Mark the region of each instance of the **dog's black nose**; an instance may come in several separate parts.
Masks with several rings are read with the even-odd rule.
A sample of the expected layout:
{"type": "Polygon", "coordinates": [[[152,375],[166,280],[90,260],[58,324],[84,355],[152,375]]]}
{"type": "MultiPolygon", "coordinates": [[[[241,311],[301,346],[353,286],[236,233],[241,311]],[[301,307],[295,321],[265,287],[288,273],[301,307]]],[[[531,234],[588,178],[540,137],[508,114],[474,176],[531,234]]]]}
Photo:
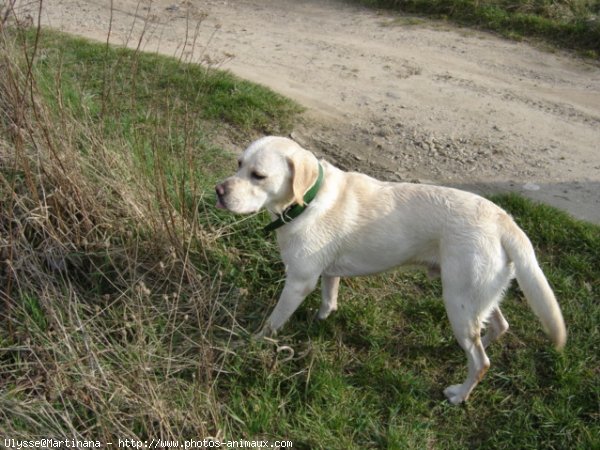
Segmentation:
{"type": "Polygon", "coordinates": [[[226,209],[226,207],[224,197],[226,193],[226,190],[224,184],[220,184],[216,185],[215,189],[217,196],[216,207],[220,209],[226,209]]]}

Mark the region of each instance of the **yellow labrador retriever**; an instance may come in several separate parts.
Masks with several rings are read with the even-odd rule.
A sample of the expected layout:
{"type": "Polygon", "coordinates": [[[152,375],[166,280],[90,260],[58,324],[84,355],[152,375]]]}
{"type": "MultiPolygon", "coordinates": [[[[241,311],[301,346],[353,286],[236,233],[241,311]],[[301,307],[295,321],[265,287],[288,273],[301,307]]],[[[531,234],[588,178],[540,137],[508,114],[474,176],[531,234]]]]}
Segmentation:
{"type": "Polygon", "coordinates": [[[251,144],[241,155],[237,173],[216,186],[217,206],[238,213],[251,213],[267,208],[275,220],[266,229],[276,230],[282,258],[287,271],[284,289],[278,302],[260,334],[269,335],[279,330],[321,279],[322,301],[318,316],[322,320],[336,310],[340,277],[374,274],[405,264],[422,264],[441,275],[445,307],[456,338],[467,355],[469,373],[464,383],[448,387],[443,393],[453,405],[465,401],[491,365],[484,349],[509,328],[499,308],[504,291],[515,276],[530,305],[557,348],[562,348],[566,340],[566,330],[559,305],[538,263],[529,239],[506,212],[491,202],[474,194],[450,188],[406,183],[383,182],[359,173],[345,172],[316,157],[290,139],[278,137],[264,137],[251,144]],[[490,328],[482,338],[479,333],[486,322],[490,328]]]}

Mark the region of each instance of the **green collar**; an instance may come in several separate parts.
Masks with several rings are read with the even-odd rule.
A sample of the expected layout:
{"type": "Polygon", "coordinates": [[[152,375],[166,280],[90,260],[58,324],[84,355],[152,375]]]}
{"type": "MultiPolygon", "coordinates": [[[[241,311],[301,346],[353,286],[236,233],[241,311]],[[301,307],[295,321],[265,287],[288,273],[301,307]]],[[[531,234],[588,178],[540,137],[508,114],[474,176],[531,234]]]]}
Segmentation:
{"type": "Polygon", "coordinates": [[[308,205],[316,196],[322,184],[324,176],[323,166],[318,162],[319,172],[317,179],[313,185],[305,194],[303,198],[304,205],[302,205],[295,203],[291,205],[282,212],[277,219],[265,226],[263,230],[266,234],[277,229],[296,218],[306,209],[308,205]]]}

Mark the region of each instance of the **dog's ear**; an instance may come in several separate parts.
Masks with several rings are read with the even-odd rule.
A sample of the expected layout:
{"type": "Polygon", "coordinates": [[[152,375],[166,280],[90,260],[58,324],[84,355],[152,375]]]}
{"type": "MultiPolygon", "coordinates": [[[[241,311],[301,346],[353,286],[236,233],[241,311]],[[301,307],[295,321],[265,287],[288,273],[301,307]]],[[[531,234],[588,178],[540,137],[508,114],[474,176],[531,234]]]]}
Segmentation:
{"type": "Polygon", "coordinates": [[[310,152],[302,149],[293,153],[288,159],[291,170],[292,178],[292,189],[294,200],[297,204],[302,205],[304,204],[303,196],[315,182],[318,176],[318,159],[310,152]]]}

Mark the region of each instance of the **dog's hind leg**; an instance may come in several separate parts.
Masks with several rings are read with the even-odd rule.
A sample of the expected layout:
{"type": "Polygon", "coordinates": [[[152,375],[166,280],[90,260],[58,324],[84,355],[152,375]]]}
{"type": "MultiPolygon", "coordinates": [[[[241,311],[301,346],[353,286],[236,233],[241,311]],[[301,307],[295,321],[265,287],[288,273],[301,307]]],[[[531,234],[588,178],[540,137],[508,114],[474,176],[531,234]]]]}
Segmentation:
{"type": "Polygon", "coordinates": [[[459,290],[449,289],[455,292],[444,292],[444,299],[449,319],[456,338],[466,355],[468,364],[468,372],[466,380],[462,384],[450,386],[444,390],[444,394],[452,404],[458,404],[467,400],[473,389],[483,377],[489,368],[490,364],[480,337],[482,323],[478,302],[473,300],[475,291],[467,289],[473,295],[467,295],[459,290]]]}
{"type": "Polygon", "coordinates": [[[444,247],[444,259],[442,263],[442,278],[444,302],[456,339],[465,352],[468,362],[468,371],[467,378],[463,384],[450,386],[444,391],[450,402],[456,404],[466,400],[473,389],[483,377],[491,365],[484,348],[508,330],[508,324],[502,315],[499,306],[502,296],[512,277],[513,270],[498,242],[491,240],[489,241],[476,241],[465,247],[459,245],[444,247]],[[490,327],[485,337],[481,338],[481,330],[488,317],[490,327]]]}
{"type": "Polygon", "coordinates": [[[326,319],[330,314],[332,312],[337,310],[337,299],[339,289],[340,277],[333,277],[322,275],[321,285],[322,289],[322,302],[318,314],[318,318],[321,320],[326,319]]]}
{"type": "Polygon", "coordinates": [[[492,312],[489,318],[489,324],[488,331],[482,339],[482,345],[486,348],[493,342],[503,335],[507,331],[509,327],[508,323],[502,314],[499,307],[495,307],[492,312]]]}
{"type": "Polygon", "coordinates": [[[444,394],[452,404],[458,404],[467,400],[473,389],[483,377],[489,368],[490,364],[489,360],[486,354],[478,332],[476,335],[469,335],[460,333],[457,339],[459,343],[465,352],[468,362],[468,374],[464,384],[454,385],[450,386],[444,390],[444,394]]]}

